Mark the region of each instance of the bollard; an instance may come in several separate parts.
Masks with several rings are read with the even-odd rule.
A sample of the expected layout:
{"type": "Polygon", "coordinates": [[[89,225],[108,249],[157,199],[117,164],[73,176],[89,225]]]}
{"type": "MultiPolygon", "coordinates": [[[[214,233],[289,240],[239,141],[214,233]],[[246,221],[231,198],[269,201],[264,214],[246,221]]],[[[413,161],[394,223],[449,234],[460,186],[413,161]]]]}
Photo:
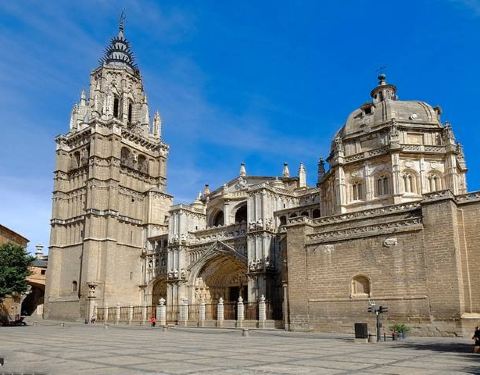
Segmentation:
{"type": "Polygon", "coordinates": [[[242,330],[242,336],[245,337],[249,337],[249,330],[250,329],[244,328],[242,330]]]}
{"type": "Polygon", "coordinates": [[[163,326],[162,327],[162,332],[167,332],[168,328],[169,327],[165,325],[163,326]]]}
{"type": "Polygon", "coordinates": [[[62,322],[60,325],[62,327],[66,326],[64,325],[66,324],[62,322]]]}

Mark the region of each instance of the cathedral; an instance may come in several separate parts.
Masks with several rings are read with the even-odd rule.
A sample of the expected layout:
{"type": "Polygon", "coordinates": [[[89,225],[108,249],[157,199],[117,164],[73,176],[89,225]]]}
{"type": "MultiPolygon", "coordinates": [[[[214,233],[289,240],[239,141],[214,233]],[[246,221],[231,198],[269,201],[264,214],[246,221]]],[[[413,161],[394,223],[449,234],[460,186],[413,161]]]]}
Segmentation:
{"type": "MultiPolygon", "coordinates": [[[[417,335],[463,335],[480,319],[480,277],[480,234],[475,229],[480,223],[480,192],[467,193],[465,156],[448,123],[441,122],[441,109],[420,101],[402,101],[397,99],[397,88],[379,74],[377,86],[370,93],[371,100],[354,110],[332,140],[330,153],[319,159],[316,186],[308,186],[305,168],[301,163],[295,176],[286,163],[278,176],[251,176],[242,162],[236,177],[213,190],[207,184],[192,203],[173,205],[173,197],[167,191],[167,160],[170,147],[164,142],[159,112],[151,118],[140,74],[121,21],[118,32],[109,44],[98,68],[91,73],[89,94],[82,92],[79,103],[73,107],[68,134],[57,137],[50,247],[45,302],[45,318],[87,320],[101,312],[105,322],[112,308],[118,322],[127,317],[135,320],[137,306],[149,306],[151,315],[158,304],[167,306],[170,322],[178,322],[179,306],[208,306],[245,304],[251,310],[244,319],[259,320],[257,303],[268,303],[266,318],[284,329],[352,332],[354,322],[373,322],[374,316],[366,311],[370,304],[389,306],[388,321],[407,323],[417,335]]],[[[186,314],[182,319],[195,325],[199,316],[186,314]]],[[[235,310],[230,320],[236,320],[240,310],[235,310]]],[[[216,320],[214,312],[207,319],[216,320]]]]}

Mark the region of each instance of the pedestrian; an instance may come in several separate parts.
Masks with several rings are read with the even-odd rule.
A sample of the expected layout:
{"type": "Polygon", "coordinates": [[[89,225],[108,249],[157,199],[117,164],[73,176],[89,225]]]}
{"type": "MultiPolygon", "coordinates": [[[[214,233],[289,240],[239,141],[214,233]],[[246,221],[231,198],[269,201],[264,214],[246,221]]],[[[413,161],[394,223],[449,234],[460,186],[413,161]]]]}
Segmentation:
{"type": "Polygon", "coordinates": [[[91,324],[95,324],[96,319],[94,315],[91,317],[91,324]]]}
{"type": "Polygon", "coordinates": [[[149,321],[150,321],[151,325],[151,327],[155,327],[156,325],[156,318],[153,316],[152,316],[149,321]]]}
{"type": "Polygon", "coordinates": [[[475,329],[474,334],[472,338],[474,340],[474,347],[473,352],[476,353],[480,353],[480,328],[477,326],[475,329]]]}

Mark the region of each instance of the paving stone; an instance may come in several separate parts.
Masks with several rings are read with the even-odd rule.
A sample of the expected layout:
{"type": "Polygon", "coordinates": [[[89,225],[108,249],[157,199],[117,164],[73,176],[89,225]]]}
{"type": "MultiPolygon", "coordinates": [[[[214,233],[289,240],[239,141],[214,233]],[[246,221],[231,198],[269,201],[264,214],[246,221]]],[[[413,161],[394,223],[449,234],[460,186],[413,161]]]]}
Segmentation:
{"type": "Polygon", "coordinates": [[[411,338],[407,341],[399,343],[355,344],[351,338],[328,335],[277,331],[251,331],[251,336],[246,340],[236,330],[203,330],[174,328],[164,335],[149,329],[111,327],[108,331],[99,326],[95,327],[71,324],[67,329],[45,324],[34,327],[0,329],[0,357],[5,358],[5,366],[0,369],[0,373],[21,372],[55,375],[75,374],[88,375],[124,375],[137,374],[184,375],[204,375],[315,374],[468,374],[480,373],[480,356],[468,352],[471,341],[457,338],[411,338]]]}

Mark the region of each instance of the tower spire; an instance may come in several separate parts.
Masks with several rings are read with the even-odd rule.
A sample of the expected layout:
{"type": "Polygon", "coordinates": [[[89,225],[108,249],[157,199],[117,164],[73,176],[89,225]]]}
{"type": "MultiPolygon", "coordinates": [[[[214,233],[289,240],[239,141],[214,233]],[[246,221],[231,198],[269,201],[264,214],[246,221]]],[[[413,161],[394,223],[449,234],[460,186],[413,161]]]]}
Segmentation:
{"type": "Polygon", "coordinates": [[[123,9],[120,16],[119,21],[119,32],[124,32],[125,23],[126,19],[125,10],[123,9]]]}
{"type": "Polygon", "coordinates": [[[119,18],[118,33],[110,42],[110,43],[105,50],[104,56],[100,60],[100,64],[115,67],[126,67],[132,70],[135,74],[139,75],[139,71],[137,66],[134,61],[134,55],[130,48],[129,42],[125,37],[125,22],[126,18],[123,10],[119,18]]]}

